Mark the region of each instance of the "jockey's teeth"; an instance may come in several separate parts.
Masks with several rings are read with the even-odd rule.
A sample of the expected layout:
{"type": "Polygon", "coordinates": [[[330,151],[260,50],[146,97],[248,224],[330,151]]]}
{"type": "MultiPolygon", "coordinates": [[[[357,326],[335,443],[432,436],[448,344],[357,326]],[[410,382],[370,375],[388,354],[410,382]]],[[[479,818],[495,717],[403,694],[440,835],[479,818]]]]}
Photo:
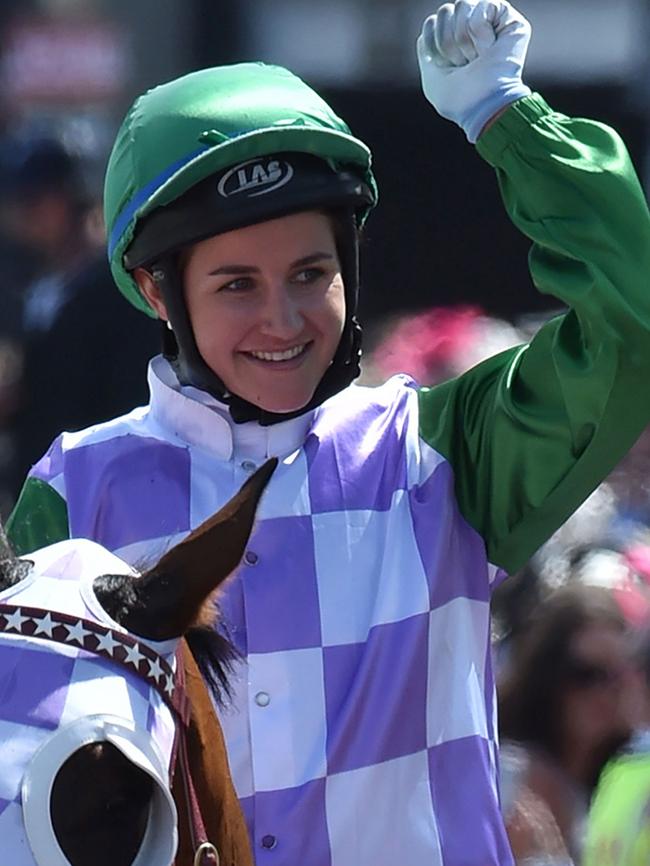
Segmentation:
{"type": "Polygon", "coordinates": [[[253,357],[267,361],[282,361],[289,360],[300,354],[304,350],[305,344],[303,344],[281,352],[274,352],[252,351],[250,353],[253,357]]]}

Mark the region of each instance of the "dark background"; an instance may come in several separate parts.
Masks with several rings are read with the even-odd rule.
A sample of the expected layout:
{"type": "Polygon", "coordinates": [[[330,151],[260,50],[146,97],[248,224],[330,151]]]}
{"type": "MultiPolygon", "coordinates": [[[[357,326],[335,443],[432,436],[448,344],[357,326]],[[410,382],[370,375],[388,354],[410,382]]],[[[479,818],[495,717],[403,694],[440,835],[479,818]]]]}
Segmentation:
{"type": "MultiPolygon", "coordinates": [[[[372,146],[381,202],[369,220],[363,249],[362,314],[367,321],[397,310],[463,302],[478,303],[489,313],[511,319],[525,313],[554,309],[556,302],[535,292],[526,266],[530,242],[512,226],[501,203],[494,170],[482,160],[455,125],[440,119],[418,91],[408,89],[389,91],[337,91],[324,94],[338,112],[348,120],[354,132],[372,146]]],[[[542,88],[543,95],[554,108],[565,113],[593,117],[611,124],[622,134],[640,171],[646,146],[645,123],[620,90],[597,88],[542,88]]]]}

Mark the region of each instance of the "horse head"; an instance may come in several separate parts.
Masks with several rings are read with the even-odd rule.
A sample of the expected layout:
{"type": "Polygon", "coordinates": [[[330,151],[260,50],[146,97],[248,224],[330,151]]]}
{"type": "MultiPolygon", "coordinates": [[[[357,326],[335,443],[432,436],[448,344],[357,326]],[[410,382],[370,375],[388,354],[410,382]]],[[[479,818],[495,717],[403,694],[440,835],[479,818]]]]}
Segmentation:
{"type": "MultiPolygon", "coordinates": [[[[184,711],[176,652],[182,636],[197,625],[212,632],[213,594],[238,565],[251,531],[258,502],[277,461],[268,461],[228,504],[143,573],[139,573],[97,544],[77,539],[59,542],[19,560],[10,556],[0,561],[0,836],[3,862],[25,866],[171,866],[177,849],[177,812],[169,789],[184,711]]],[[[218,681],[225,678],[218,665],[226,659],[225,645],[216,638],[211,650],[218,681]]]]}

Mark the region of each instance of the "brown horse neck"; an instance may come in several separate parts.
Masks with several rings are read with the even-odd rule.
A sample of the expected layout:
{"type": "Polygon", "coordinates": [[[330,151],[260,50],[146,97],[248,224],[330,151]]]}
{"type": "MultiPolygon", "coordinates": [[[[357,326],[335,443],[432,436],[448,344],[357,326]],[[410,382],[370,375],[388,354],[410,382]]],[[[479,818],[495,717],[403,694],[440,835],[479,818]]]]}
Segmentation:
{"type": "MultiPolygon", "coordinates": [[[[208,838],[219,851],[222,866],[254,866],[244,817],[232,783],[222,730],[208,691],[187,643],[183,639],[182,646],[187,694],[191,708],[191,717],[187,743],[191,774],[208,838]]],[[[180,775],[177,771],[173,779],[172,791],[179,815],[179,846],[175,866],[193,866],[192,836],[186,800],[180,775]]]]}

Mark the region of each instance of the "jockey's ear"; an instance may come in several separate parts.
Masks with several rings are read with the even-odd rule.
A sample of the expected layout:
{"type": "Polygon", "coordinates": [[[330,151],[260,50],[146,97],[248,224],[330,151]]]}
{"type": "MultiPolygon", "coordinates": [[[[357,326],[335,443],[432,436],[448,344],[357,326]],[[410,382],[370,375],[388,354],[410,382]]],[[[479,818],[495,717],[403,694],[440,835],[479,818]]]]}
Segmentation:
{"type": "Polygon", "coordinates": [[[241,560],[252,529],[258,502],[278,462],[274,457],[257,470],[226,505],[162,557],[157,564],[140,576],[120,575],[98,577],[94,584],[96,596],[109,615],[134,634],[153,640],[163,640],[182,636],[197,620],[205,603],[216,589],[234,570],[241,560]]]}

